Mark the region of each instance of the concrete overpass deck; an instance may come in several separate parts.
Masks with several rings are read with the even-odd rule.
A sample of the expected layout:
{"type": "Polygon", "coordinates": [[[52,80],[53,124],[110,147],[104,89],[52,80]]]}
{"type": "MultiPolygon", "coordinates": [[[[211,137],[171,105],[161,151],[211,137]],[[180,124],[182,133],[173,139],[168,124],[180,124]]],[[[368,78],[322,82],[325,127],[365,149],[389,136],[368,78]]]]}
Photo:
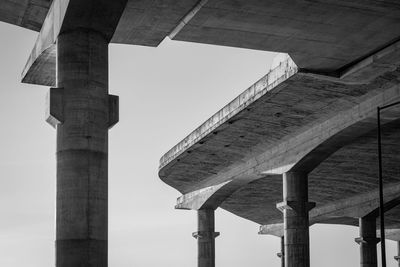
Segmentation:
{"type": "MultiPolygon", "coordinates": [[[[357,225],[358,219],[376,210],[378,206],[378,195],[376,127],[376,107],[400,100],[399,81],[400,77],[399,60],[400,51],[396,47],[374,55],[374,60],[341,79],[301,71],[289,57],[203,124],[161,158],[159,176],[166,183],[180,191],[183,195],[178,201],[177,208],[190,209],[199,209],[220,207],[237,215],[265,226],[262,232],[280,235],[273,228],[282,223],[282,216],[275,205],[282,200],[282,174],[289,171],[303,171],[309,173],[309,199],[317,204],[316,208],[310,211],[310,223],[327,223],[357,225]],[[371,70],[378,74],[371,76],[371,70]]],[[[384,135],[385,193],[387,202],[395,200],[400,193],[400,168],[398,164],[400,148],[397,140],[400,136],[399,127],[399,109],[394,108],[384,113],[384,135]]],[[[396,229],[400,227],[399,208],[394,208],[387,212],[387,229],[396,229]]],[[[392,239],[399,238],[393,235],[392,239]]]]}
{"type": "MultiPolygon", "coordinates": [[[[400,4],[395,0],[378,1],[370,0],[304,0],[300,1],[244,0],[162,0],[158,1],[136,0],[2,0],[0,6],[0,20],[40,32],[22,74],[22,82],[58,87],[50,90],[49,121],[58,131],[57,165],[60,181],[56,197],[61,204],[57,208],[57,266],[71,266],[71,262],[79,262],[82,266],[93,260],[98,261],[100,266],[107,266],[107,188],[103,182],[87,187],[67,184],[71,177],[77,181],[81,179],[80,169],[85,170],[96,179],[107,181],[107,172],[93,172],[92,164],[107,168],[107,152],[108,129],[118,121],[118,97],[108,94],[108,43],[156,46],[166,37],[177,40],[289,53],[285,60],[166,154],[161,160],[159,175],[163,181],[180,191],[184,195],[178,200],[177,208],[198,210],[199,230],[195,235],[199,243],[199,266],[214,266],[214,211],[218,207],[263,225],[261,232],[282,235],[282,217],[276,208],[276,203],[285,200],[277,206],[284,212],[285,230],[285,258],[289,267],[309,266],[308,225],[315,223],[334,223],[355,225],[360,217],[361,251],[369,251],[363,259],[376,264],[376,220],[378,206],[375,131],[377,107],[400,100],[400,4]],[[88,213],[80,212],[81,205],[72,198],[82,199],[81,191],[87,191],[88,213]],[[86,258],[85,250],[96,243],[96,253],[86,258]],[[102,193],[101,199],[89,197],[91,190],[102,193]],[[80,239],[80,249],[69,245],[80,239]],[[308,199],[316,203],[317,207],[308,212],[313,205],[308,199]],[[90,220],[92,216],[100,216],[102,220],[90,220]],[[81,156],[91,160],[77,161],[81,156]],[[66,191],[74,194],[64,198],[66,191]],[[66,211],[74,215],[71,221],[66,211]],[[93,141],[98,147],[88,146],[93,141]]],[[[399,168],[399,108],[393,107],[382,114],[384,146],[385,206],[387,213],[388,233],[393,240],[400,240],[398,206],[400,192],[399,168]]]]}

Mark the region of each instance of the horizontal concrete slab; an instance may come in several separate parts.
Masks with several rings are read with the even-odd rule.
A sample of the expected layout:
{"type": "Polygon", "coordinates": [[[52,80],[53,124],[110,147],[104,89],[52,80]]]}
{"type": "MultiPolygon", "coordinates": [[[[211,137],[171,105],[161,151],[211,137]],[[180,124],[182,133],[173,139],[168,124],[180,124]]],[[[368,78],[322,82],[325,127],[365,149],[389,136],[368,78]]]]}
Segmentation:
{"type": "Polygon", "coordinates": [[[41,28],[49,9],[52,2],[52,0],[3,0],[0,5],[0,21],[16,25],[35,31],[40,31],[41,28]]]}
{"type": "Polygon", "coordinates": [[[173,39],[178,40],[271,51],[289,53],[300,68],[329,73],[336,72],[391,43],[400,37],[398,30],[400,26],[400,5],[396,0],[386,1],[357,1],[333,0],[305,1],[241,0],[237,1],[221,0],[207,2],[201,9],[173,39]]]}
{"type": "MultiPolygon", "coordinates": [[[[342,79],[299,72],[292,61],[288,59],[203,124],[161,158],[159,176],[163,181],[185,194],[228,181],[246,180],[239,189],[230,192],[219,206],[237,215],[260,224],[270,224],[281,223],[282,219],[281,213],[276,209],[276,203],[282,201],[282,183],[280,174],[286,171],[295,169],[309,172],[310,201],[316,202],[318,206],[334,205],[338,201],[373,191],[378,185],[376,165],[376,107],[400,100],[400,72],[398,59],[399,50],[394,51],[363,66],[342,79]],[[369,77],[370,69],[377,69],[380,75],[369,77]]],[[[400,167],[397,163],[400,159],[400,145],[397,141],[400,137],[400,108],[394,108],[382,115],[385,145],[385,183],[400,183],[400,167]]],[[[336,215],[322,222],[352,224],[355,218],[336,215]]],[[[396,213],[388,212],[388,226],[396,226],[398,219],[396,213]]]]}
{"type": "MultiPolygon", "coordinates": [[[[196,4],[198,0],[168,0],[158,1],[136,0],[128,0],[123,13],[119,20],[119,23],[111,41],[113,43],[131,44],[135,45],[156,46],[166,37],[170,34],[173,29],[178,25],[180,21],[196,4]]],[[[53,0],[4,0],[0,5],[0,21],[6,22],[36,31],[40,31],[53,0]]]]}

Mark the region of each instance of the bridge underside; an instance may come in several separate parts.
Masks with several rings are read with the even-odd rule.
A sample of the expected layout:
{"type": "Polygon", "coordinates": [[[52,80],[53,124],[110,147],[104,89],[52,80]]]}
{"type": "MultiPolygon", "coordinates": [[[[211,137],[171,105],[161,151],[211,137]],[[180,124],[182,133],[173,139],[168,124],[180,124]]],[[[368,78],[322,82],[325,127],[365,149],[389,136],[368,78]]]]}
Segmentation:
{"type": "MultiPolygon", "coordinates": [[[[176,40],[288,53],[271,71],[202,125],[161,158],[159,176],[164,182],[180,191],[184,195],[178,200],[177,208],[199,210],[199,231],[194,236],[198,239],[201,259],[205,266],[213,266],[214,258],[214,208],[221,207],[237,215],[263,225],[268,233],[282,232],[282,221],[293,223],[302,233],[289,238],[301,237],[303,243],[308,245],[308,224],[325,223],[357,225],[359,217],[367,229],[376,229],[376,224],[370,224],[378,206],[377,175],[376,108],[400,101],[400,4],[395,0],[386,1],[308,0],[303,1],[241,0],[163,0],[159,1],[131,0],[108,1],[104,0],[4,0],[0,5],[0,20],[32,30],[40,32],[22,75],[22,82],[61,87],[51,90],[49,123],[62,129],[75,122],[83,138],[92,138],[84,132],[95,122],[86,115],[98,106],[83,110],[96,102],[101,106],[102,114],[101,127],[102,141],[107,140],[107,129],[117,122],[117,97],[108,94],[107,67],[107,47],[109,43],[117,43],[157,47],[166,37],[176,40]],[[78,116],[67,117],[72,113],[64,111],[63,105],[86,103],[78,116]],[[99,78],[103,89],[86,98],[86,85],[97,84],[99,78]],[[68,83],[75,78],[79,78],[81,87],[68,83]],[[102,70],[91,61],[102,59],[102,70]],[[283,211],[284,217],[276,208],[276,203],[283,201],[277,206],[283,211]],[[78,120],[79,116],[87,118],[85,122],[78,120]],[[56,81],[56,60],[59,67],[56,81]],[[71,91],[67,87],[83,90],[71,91]],[[78,46],[73,39],[81,40],[78,46]]],[[[394,107],[382,113],[383,137],[383,154],[387,227],[393,240],[400,240],[400,208],[396,207],[400,200],[399,151],[400,108],[394,107]]],[[[58,224],[64,232],[58,233],[60,239],[76,240],[60,216],[58,224]]],[[[106,245],[107,211],[106,205],[102,211],[104,222],[101,233],[97,238],[106,245]]],[[[103,245],[102,262],[106,265],[106,246],[103,245]]],[[[289,266],[306,266],[292,259],[289,266]]],[[[79,210],[80,206],[70,202],[68,208],[79,210]]],[[[68,169],[82,162],[66,162],[68,169]]],[[[375,243],[376,239],[369,231],[368,235],[375,243]]],[[[60,155],[60,167],[65,163],[60,155]]],[[[99,165],[106,168],[106,160],[99,165]]]]}
{"type": "MultiPolygon", "coordinates": [[[[163,181],[179,190],[184,195],[178,202],[178,208],[199,209],[207,207],[220,207],[237,215],[263,225],[282,223],[282,213],[275,207],[282,199],[282,174],[288,171],[304,171],[309,173],[309,200],[316,203],[316,208],[310,212],[310,223],[325,223],[358,225],[358,218],[362,217],[378,207],[378,178],[376,116],[376,107],[400,100],[399,88],[400,70],[397,60],[399,51],[394,50],[373,63],[369,64],[343,79],[301,72],[289,58],[217,113],[161,158],[159,175],[163,181]],[[390,60],[391,67],[382,71],[378,68],[390,60]],[[368,76],[372,69],[381,74],[375,77],[368,76]]],[[[398,107],[382,114],[384,125],[382,129],[385,190],[398,187],[400,183],[399,151],[400,124],[398,107]]],[[[399,207],[386,212],[388,229],[396,229],[400,227],[399,207]]],[[[400,191],[394,191],[388,196],[387,201],[400,196],[400,191]]]]}

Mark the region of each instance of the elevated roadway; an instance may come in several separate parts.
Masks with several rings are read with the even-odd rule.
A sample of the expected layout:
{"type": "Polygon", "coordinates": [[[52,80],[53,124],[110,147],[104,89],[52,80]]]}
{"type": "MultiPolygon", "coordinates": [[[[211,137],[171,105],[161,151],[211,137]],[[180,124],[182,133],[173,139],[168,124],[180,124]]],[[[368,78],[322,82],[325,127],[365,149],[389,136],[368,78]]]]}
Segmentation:
{"type": "MultiPolygon", "coordinates": [[[[376,226],[377,207],[376,108],[399,100],[400,58],[400,4],[394,0],[381,1],[369,0],[303,0],[299,1],[245,0],[162,0],[158,1],[136,0],[109,1],[105,0],[0,0],[0,20],[40,33],[20,77],[23,82],[56,87],[50,91],[47,121],[58,130],[58,166],[57,209],[57,266],[89,266],[90,261],[99,266],[107,266],[107,173],[107,130],[118,122],[118,98],[108,94],[108,43],[117,43],[157,47],[166,37],[176,40],[288,53],[271,71],[168,152],[161,158],[159,175],[162,180],[182,193],[176,208],[198,210],[199,230],[195,235],[199,243],[199,266],[214,266],[214,210],[219,207],[262,225],[261,232],[284,236],[286,266],[308,266],[308,225],[315,223],[334,223],[360,226],[360,243],[363,266],[376,266],[376,226]],[[84,175],[88,186],[76,182],[84,175]],[[94,252],[86,257],[87,248],[93,248],[94,252]],[[103,171],[97,172],[96,165],[103,171]]],[[[399,108],[393,107],[382,114],[384,148],[385,196],[388,236],[394,240],[399,240],[400,217],[397,205],[399,194],[399,108]]]]}

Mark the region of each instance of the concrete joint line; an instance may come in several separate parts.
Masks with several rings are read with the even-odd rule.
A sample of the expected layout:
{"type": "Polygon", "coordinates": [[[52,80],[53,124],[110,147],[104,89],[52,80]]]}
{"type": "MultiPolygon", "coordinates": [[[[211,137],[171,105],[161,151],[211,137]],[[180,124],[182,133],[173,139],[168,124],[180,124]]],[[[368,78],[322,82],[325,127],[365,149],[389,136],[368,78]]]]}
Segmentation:
{"type": "Polygon", "coordinates": [[[208,0],[200,0],[194,7],[193,9],[189,11],[174,29],[173,29],[169,35],[169,38],[172,39],[186,26],[201,9],[203,6],[207,4],[208,0]]]}
{"type": "Polygon", "coordinates": [[[355,242],[360,245],[361,243],[365,244],[369,244],[374,245],[380,242],[380,238],[368,237],[357,237],[359,238],[355,238],[355,242]]]}
{"type": "Polygon", "coordinates": [[[284,201],[276,204],[276,208],[282,212],[286,209],[294,210],[297,213],[301,213],[304,209],[307,213],[308,212],[313,209],[316,205],[316,203],[314,202],[305,202],[305,203],[297,201],[284,201]]]}
{"type": "Polygon", "coordinates": [[[200,231],[196,231],[198,232],[193,232],[192,235],[195,239],[209,239],[218,237],[220,234],[220,232],[216,232],[200,231]]]}

